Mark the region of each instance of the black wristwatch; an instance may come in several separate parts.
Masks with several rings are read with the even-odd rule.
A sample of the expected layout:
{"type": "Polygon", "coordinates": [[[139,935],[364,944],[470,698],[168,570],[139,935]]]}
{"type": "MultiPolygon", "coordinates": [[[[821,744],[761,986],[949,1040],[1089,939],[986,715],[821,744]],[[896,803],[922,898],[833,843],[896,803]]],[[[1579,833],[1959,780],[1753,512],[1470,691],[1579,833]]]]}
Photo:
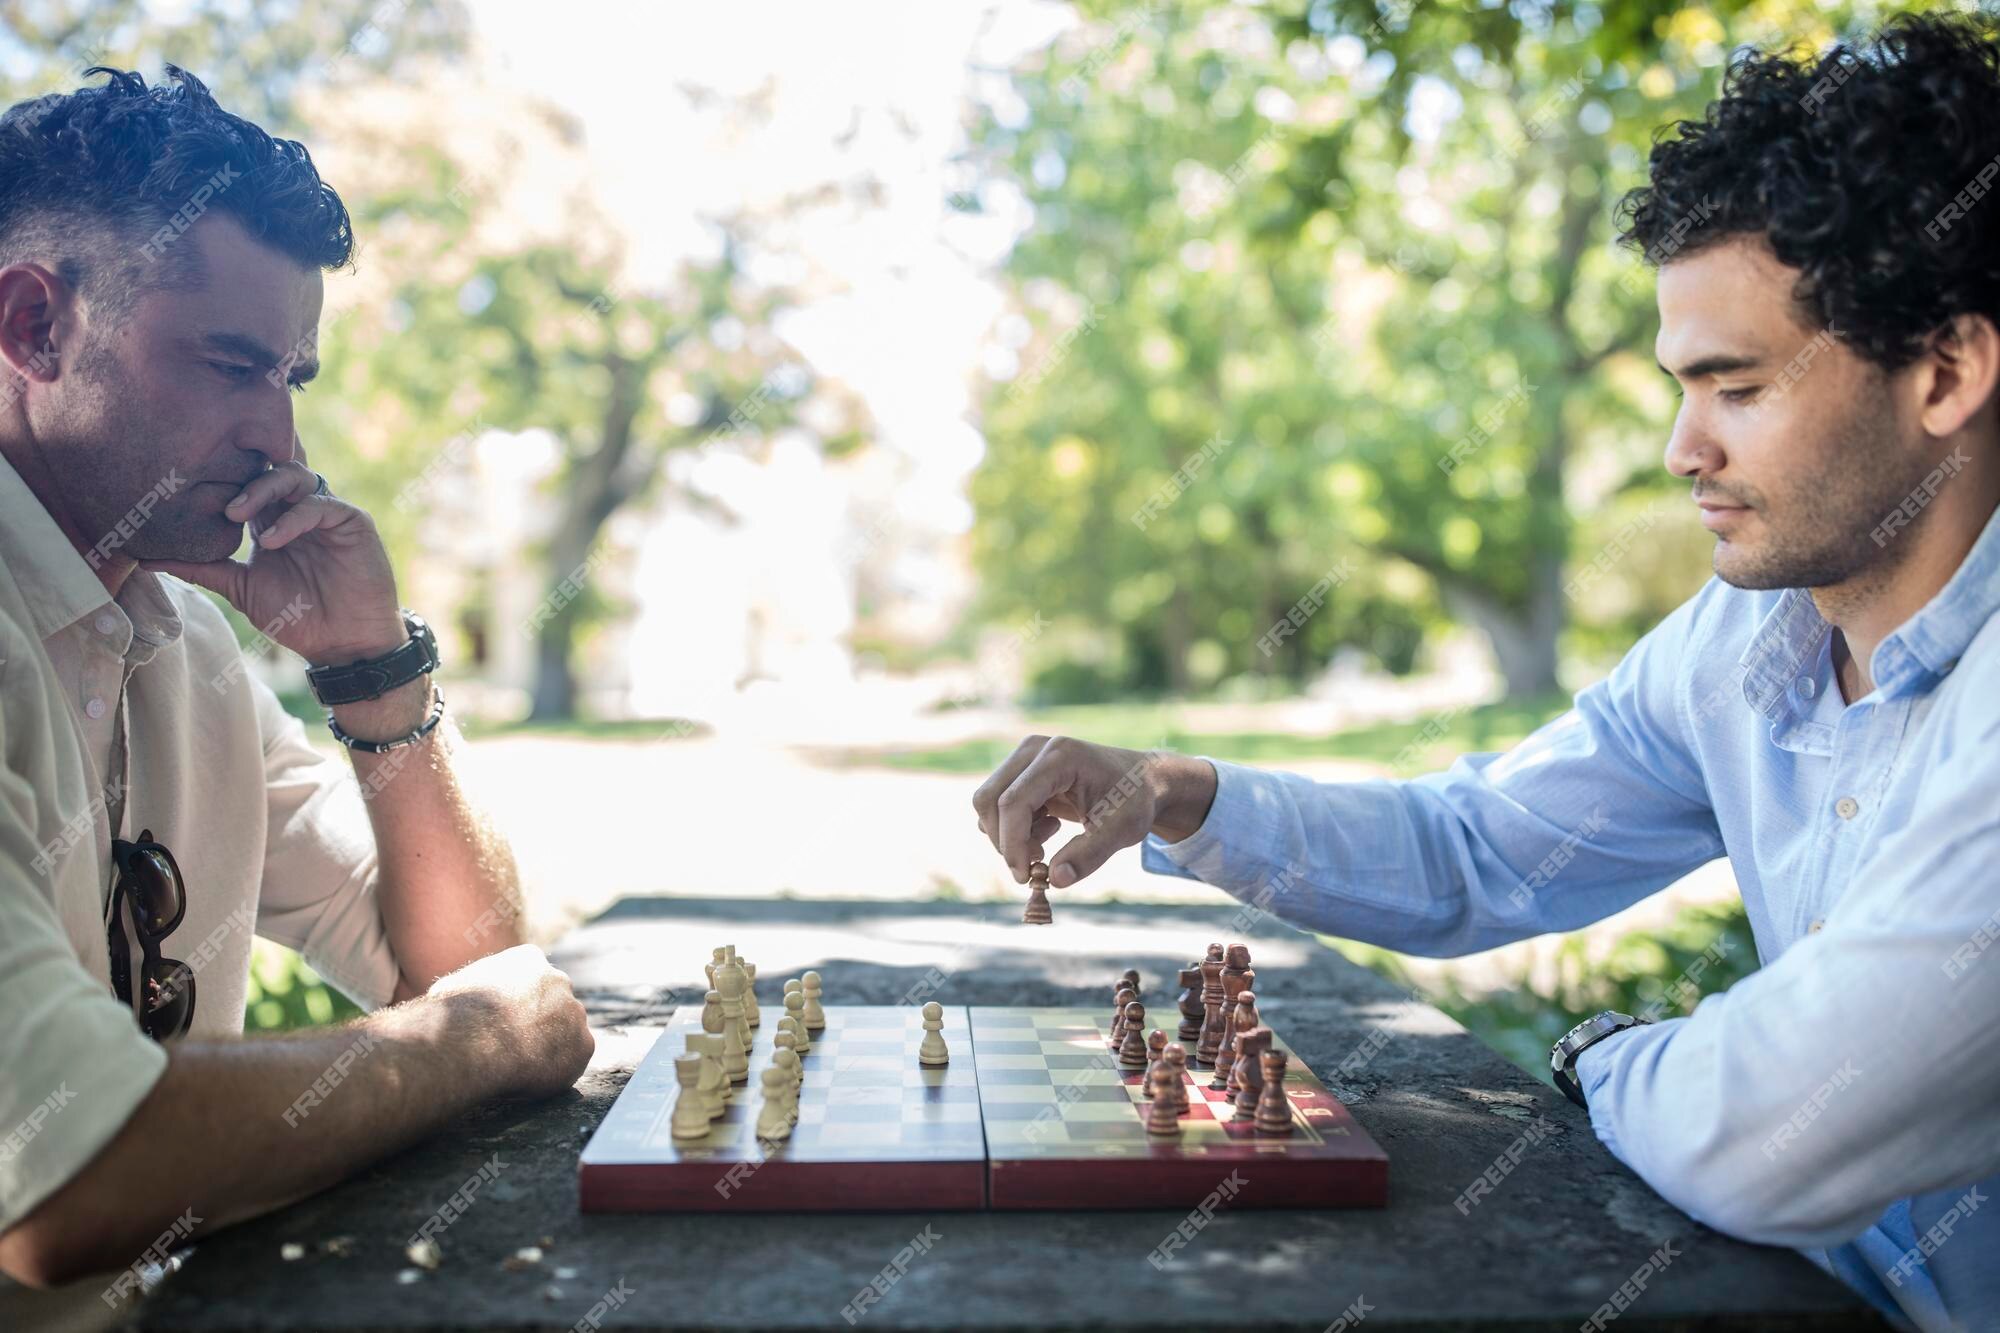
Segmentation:
{"type": "Polygon", "coordinates": [[[1587,1110],[1587,1104],[1574,1074],[1574,1063],[1583,1051],[1612,1034],[1634,1026],[1648,1024],[1650,1020],[1608,1010],[1580,1022],[1554,1044],[1551,1053],[1551,1067],[1554,1084],[1573,1102],[1587,1110]]]}
{"type": "Polygon", "coordinates": [[[404,607],[402,614],[410,641],[379,657],[345,664],[313,667],[306,670],[307,683],[322,706],[332,707],[371,700],[435,670],[440,665],[435,638],[425,619],[404,607]]]}

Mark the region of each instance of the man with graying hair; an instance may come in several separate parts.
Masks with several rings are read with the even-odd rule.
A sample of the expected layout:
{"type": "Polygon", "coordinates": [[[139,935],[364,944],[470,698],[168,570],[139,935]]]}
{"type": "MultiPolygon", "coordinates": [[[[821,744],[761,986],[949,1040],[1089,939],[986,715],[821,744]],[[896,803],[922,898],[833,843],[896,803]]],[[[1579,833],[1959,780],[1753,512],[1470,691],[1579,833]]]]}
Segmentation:
{"type": "MultiPolygon", "coordinates": [[[[1466,755],[1447,772],[1406,782],[1322,783],[1198,757],[1139,754],[1066,737],[1029,737],[974,794],[980,823],[1020,881],[1065,820],[1086,826],[1047,860],[1059,889],[1136,843],[1149,869],[1205,880],[1304,928],[1434,957],[1463,954],[1607,918],[1720,855],[1731,859],[1763,967],[1682,1018],[1597,1014],[1556,1044],[1550,1072],[1612,1153],[1691,1217],[1744,1240],[1797,1247],[1903,1327],[2000,1329],[2000,1022],[2000,203],[1986,197],[2000,161],[2000,46],[1990,19],[1898,19],[1868,41],[1815,57],[1747,52],[1731,65],[1721,98],[1654,144],[1649,183],[1626,198],[1623,239],[1659,269],[1657,361],[1683,396],[1664,455],[1715,535],[1714,580],[1651,632],[1568,712],[1504,754],[1466,755]]],[[[1619,1317],[1621,1294],[1585,1326],[1619,1317]]]]}
{"type": "MultiPolygon", "coordinates": [[[[399,605],[393,570],[371,519],[308,466],[292,403],[316,374],[324,273],[348,265],[355,243],[348,212],[305,150],[221,109],[196,78],[169,65],[167,84],[100,67],[97,85],[17,104],[0,117],[0,1273],[37,1288],[110,1272],[65,1295],[122,1317],[142,1275],[191,1238],[318,1191],[490,1097],[554,1095],[574,1084],[594,1046],[567,979],[525,942],[513,855],[461,792],[429,626],[399,605]],[[252,934],[292,947],[368,1014],[344,1026],[246,1039],[242,1031],[252,934]],[[221,596],[275,643],[298,654],[348,761],[327,760],[246,665],[230,625],[203,589],[221,596]]],[[[32,1295],[0,1282],[0,1323],[18,1327],[32,1295]]]]}

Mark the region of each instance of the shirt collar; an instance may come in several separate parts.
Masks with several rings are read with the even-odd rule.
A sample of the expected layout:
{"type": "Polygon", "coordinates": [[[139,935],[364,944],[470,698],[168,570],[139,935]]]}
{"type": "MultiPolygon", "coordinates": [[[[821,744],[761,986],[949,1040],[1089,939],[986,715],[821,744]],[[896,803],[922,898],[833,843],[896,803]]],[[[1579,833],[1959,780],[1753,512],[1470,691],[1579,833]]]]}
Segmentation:
{"type": "MultiPolygon", "coordinates": [[[[1870,662],[1876,689],[1887,699],[1907,692],[1954,669],[1961,654],[2000,607],[2000,509],[1995,512],[1954,574],[1932,599],[1879,644],[1870,662]]],[[[1816,655],[1830,628],[1806,589],[1786,589],[1759,626],[1739,662],[1744,671],[1744,699],[1757,711],[1772,714],[1787,688],[1816,655]]]]}
{"type": "Polygon", "coordinates": [[[104,585],[7,459],[0,455],[0,561],[11,574],[27,606],[37,636],[46,641],[83,618],[116,605],[132,625],[133,639],[129,655],[136,664],[150,659],[159,648],[178,639],[183,627],[179,612],[159,574],[136,568],[125,581],[115,602],[104,585]]]}
{"type": "Polygon", "coordinates": [[[1878,646],[1871,663],[1871,675],[1885,697],[1905,692],[1925,680],[1950,673],[1969,644],[2000,609],[2000,509],[1989,517],[1980,536],[1947,583],[1929,602],[1878,646]]]}

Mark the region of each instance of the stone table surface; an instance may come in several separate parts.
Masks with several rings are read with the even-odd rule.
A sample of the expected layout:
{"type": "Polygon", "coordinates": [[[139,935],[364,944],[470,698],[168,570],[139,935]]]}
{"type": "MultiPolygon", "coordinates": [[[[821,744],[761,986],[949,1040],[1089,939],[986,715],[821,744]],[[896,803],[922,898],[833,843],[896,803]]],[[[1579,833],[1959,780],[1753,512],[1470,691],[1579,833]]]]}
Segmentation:
{"type": "Polygon", "coordinates": [[[1598,1145],[1583,1113],[1417,998],[1251,909],[1064,905],[1058,893],[1053,929],[1020,926],[1017,905],[627,899],[569,936],[554,953],[594,1013],[599,1053],[574,1091],[549,1103],[486,1105],[435,1137],[310,1200],[206,1239],[130,1321],[140,1329],[1024,1328],[1245,1329],[1413,1328],[1575,1330],[1631,1282],[1618,1330],[1886,1328],[1847,1290],[1791,1251],[1742,1244],[1706,1229],[1669,1205],[1598,1145]],[[710,947],[731,942],[760,968],[760,992],[775,997],[783,978],[819,968],[829,1003],[899,1003],[921,981],[954,1005],[1108,1005],[1107,981],[1136,965],[1156,1003],[1179,966],[1225,938],[1251,944],[1262,1014],[1345,1101],[1390,1158],[1390,1206],[1376,1211],[1219,1211],[1161,1268],[1148,1257],[1185,1216],[1160,1210],[1047,1213],[580,1215],[577,1206],[577,1154],[676,1003],[699,1003],[710,947]],[[441,1235],[442,1265],[411,1280],[405,1241],[496,1155],[498,1170],[441,1235]],[[922,1234],[929,1245],[858,1319],[850,1302],[922,1234]],[[1498,1185],[1463,1209],[1454,1202],[1489,1168],[1498,1185]],[[542,1251],[538,1262],[507,1261],[529,1245],[542,1251]],[[280,1258],[287,1242],[305,1247],[302,1259],[280,1258]]]}

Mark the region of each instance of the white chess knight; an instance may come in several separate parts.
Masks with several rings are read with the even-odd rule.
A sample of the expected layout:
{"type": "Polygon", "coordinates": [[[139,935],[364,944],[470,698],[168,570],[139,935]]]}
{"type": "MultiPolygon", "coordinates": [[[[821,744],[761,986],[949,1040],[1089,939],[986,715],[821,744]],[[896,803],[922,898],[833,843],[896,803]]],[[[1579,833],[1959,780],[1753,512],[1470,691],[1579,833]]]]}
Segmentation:
{"type": "Polygon", "coordinates": [[[756,1137],[768,1141],[782,1140],[789,1136],[795,1118],[789,1077],[781,1066],[774,1064],[765,1068],[761,1073],[762,1100],[755,1128],[756,1137]]]}
{"type": "Polygon", "coordinates": [[[707,1100],[702,1096],[698,1086],[704,1059],[698,1051],[674,1059],[678,1091],[670,1123],[671,1137],[675,1139],[696,1139],[706,1137],[710,1127],[707,1100]]]}
{"type": "Polygon", "coordinates": [[[925,1034],[919,1047],[919,1063],[928,1066],[939,1066],[949,1064],[949,1051],[942,1034],[943,1022],[943,1010],[941,1004],[932,1000],[924,1005],[922,1011],[922,1025],[925,1034]]]}
{"type": "Polygon", "coordinates": [[[806,971],[802,977],[802,993],[804,997],[804,1024],[811,1031],[821,1031],[826,1025],[826,1018],[821,1004],[822,988],[822,977],[817,971],[806,971]]]}

